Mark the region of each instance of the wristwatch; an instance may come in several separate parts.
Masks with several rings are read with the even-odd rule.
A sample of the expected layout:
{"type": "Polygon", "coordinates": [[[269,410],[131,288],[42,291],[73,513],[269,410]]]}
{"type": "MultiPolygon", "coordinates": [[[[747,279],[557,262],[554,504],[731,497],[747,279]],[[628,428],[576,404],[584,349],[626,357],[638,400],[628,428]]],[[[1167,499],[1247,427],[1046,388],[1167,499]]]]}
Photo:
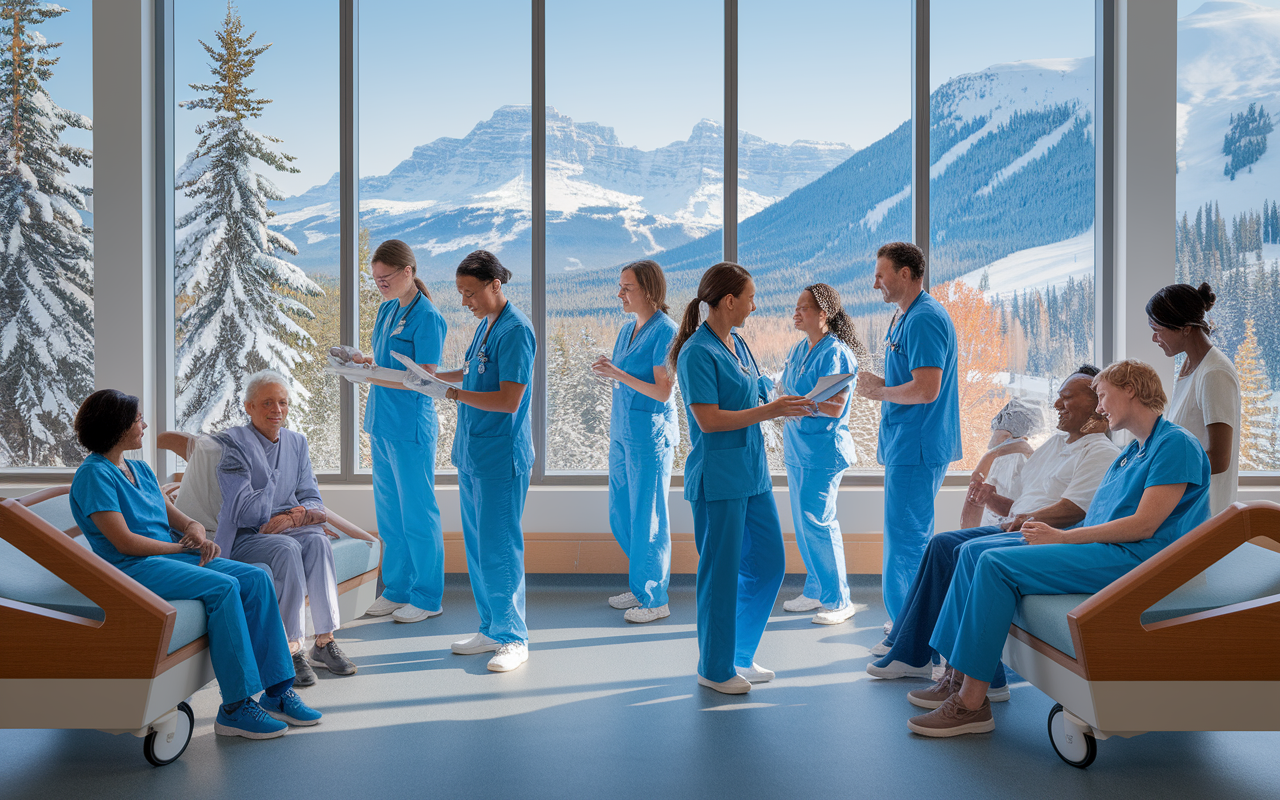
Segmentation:
{"type": "Polygon", "coordinates": [[[454,387],[449,387],[446,391],[446,398],[457,402],[459,394],[458,390],[454,387]]]}

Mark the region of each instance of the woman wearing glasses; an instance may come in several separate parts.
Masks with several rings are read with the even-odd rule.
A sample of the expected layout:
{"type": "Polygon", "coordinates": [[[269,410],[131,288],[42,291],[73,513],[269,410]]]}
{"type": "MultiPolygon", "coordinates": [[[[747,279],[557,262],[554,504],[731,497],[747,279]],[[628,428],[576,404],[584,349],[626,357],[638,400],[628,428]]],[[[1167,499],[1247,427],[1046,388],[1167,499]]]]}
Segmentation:
{"type": "MultiPolygon", "coordinates": [[[[444,579],[444,557],[440,513],[433,487],[438,425],[433,398],[393,382],[372,380],[362,428],[371,438],[373,485],[378,532],[385,548],[382,564],[383,594],[366,612],[376,617],[391,614],[395,622],[416,622],[441,614],[444,579]]],[[[379,307],[372,334],[373,354],[355,360],[395,369],[401,366],[391,353],[401,353],[432,371],[441,359],[447,323],[432,301],[426,286],[416,274],[416,261],[410,246],[399,240],[387,240],[374,251],[370,272],[385,301],[379,307]]]]}

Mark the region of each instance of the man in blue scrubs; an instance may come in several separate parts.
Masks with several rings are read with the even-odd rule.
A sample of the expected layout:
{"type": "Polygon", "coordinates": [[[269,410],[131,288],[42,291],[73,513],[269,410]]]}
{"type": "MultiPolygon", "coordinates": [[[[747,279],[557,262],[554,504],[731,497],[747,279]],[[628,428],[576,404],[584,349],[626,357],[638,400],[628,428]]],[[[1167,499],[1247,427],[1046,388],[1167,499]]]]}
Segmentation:
{"type": "Polygon", "coordinates": [[[934,531],[934,501],[949,463],[962,457],[959,416],[957,344],[954,326],[944,307],[923,289],[925,258],[919,247],[902,241],[883,245],[877,253],[874,287],[881,291],[884,301],[899,306],[885,338],[885,375],[881,377],[865,369],[858,373],[857,393],[882,404],[877,459],[885,468],[883,584],[883,599],[889,619],[886,634],[900,610],[930,537],[934,531]]]}

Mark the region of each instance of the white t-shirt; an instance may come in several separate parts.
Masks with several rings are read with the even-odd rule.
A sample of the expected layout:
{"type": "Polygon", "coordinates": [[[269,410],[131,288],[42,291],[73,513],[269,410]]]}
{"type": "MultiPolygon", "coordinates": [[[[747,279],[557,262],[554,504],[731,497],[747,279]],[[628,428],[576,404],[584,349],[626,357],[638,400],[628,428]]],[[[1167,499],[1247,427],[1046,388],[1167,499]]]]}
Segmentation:
{"type": "Polygon", "coordinates": [[[1019,514],[1029,514],[1065,499],[1087,512],[1097,489],[1110,466],[1120,453],[1120,449],[1102,433],[1087,434],[1071,444],[1067,443],[1068,433],[1058,430],[1032,454],[1022,468],[1020,478],[1020,492],[1011,506],[1010,518],[1019,514]]]}
{"type": "Polygon", "coordinates": [[[1241,401],[1238,377],[1232,362],[1215,346],[1210,349],[1197,367],[1188,375],[1178,377],[1174,387],[1172,400],[1166,415],[1169,421],[1188,430],[1207,451],[1209,444],[1207,425],[1220,423],[1229,425],[1232,430],[1232,445],[1229,465],[1225,471],[1211,476],[1210,489],[1210,512],[1215,516],[1236,500],[1238,483],[1241,401]]]}
{"type": "MultiPolygon", "coordinates": [[[[1019,491],[1019,479],[1021,470],[1029,457],[1021,453],[1011,453],[994,459],[989,467],[985,482],[995,487],[996,493],[1004,497],[1016,497],[1019,491]]],[[[987,507],[983,507],[980,525],[985,527],[998,525],[1005,520],[987,507]]]]}

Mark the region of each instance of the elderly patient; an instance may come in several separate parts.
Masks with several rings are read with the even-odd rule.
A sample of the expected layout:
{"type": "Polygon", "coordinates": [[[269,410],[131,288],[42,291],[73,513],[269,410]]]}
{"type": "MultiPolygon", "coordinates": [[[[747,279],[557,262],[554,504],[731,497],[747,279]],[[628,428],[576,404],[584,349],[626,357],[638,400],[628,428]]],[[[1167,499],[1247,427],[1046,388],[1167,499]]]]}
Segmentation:
{"type": "Polygon", "coordinates": [[[307,440],[302,434],[286,429],[290,397],[285,377],[271,369],[253,374],[246,383],[244,406],[251,423],[213,435],[223,448],[216,475],[222,498],[215,539],[225,554],[236,561],[269,565],[297,676],[295,685],[306,686],[315,683],[314,665],[340,675],[352,675],[358,670],[333,641],[339,622],[335,565],[329,539],[322,526],[327,517],[309,459],[307,440]],[[304,653],[305,613],[308,596],[316,638],[312,647],[304,653]]]}
{"type": "MultiPolygon", "coordinates": [[[[1107,424],[1095,411],[1098,399],[1090,383],[1099,370],[1086,363],[1062,383],[1054,407],[1058,415],[1057,432],[1035,450],[1022,467],[1017,493],[1011,498],[998,494],[992,485],[975,479],[966,498],[966,508],[973,506],[995,514],[999,524],[971,527],[939,534],[930,541],[899,618],[878,661],[868,664],[866,671],[875,678],[892,679],[908,677],[931,678],[934,652],[928,643],[953,576],[958,550],[967,541],[1019,530],[1025,521],[1034,519],[1065,529],[1083,520],[1101,480],[1120,450],[1105,435],[1107,424]]],[[[994,701],[1007,700],[1009,694],[1002,667],[997,666],[988,695],[994,701]]],[[[911,702],[933,709],[950,694],[948,681],[936,703],[925,693],[911,696],[911,702]]]]}

